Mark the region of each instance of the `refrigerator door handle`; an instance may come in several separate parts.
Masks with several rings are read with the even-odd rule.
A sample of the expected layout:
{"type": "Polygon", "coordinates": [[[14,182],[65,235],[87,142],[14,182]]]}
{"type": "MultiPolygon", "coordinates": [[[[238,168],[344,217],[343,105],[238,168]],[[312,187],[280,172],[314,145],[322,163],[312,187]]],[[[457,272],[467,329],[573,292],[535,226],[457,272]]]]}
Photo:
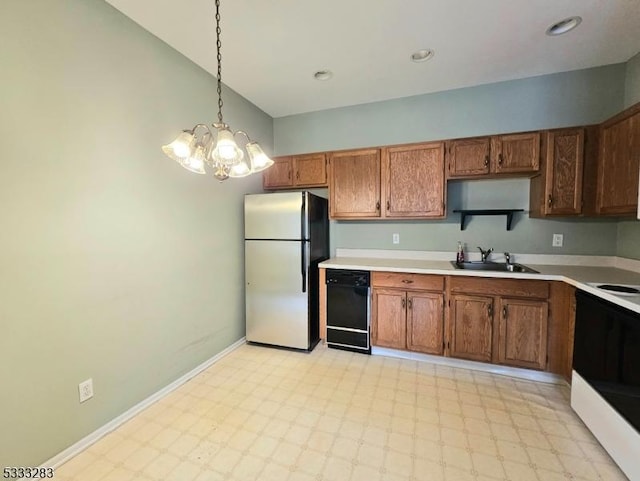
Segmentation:
{"type": "Polygon", "coordinates": [[[305,293],[307,292],[307,242],[303,241],[301,243],[301,265],[302,287],[302,292],[305,293]]]}
{"type": "Polygon", "coordinates": [[[304,240],[308,239],[307,218],[306,192],[302,192],[301,214],[300,224],[301,226],[301,239],[304,240]]]}

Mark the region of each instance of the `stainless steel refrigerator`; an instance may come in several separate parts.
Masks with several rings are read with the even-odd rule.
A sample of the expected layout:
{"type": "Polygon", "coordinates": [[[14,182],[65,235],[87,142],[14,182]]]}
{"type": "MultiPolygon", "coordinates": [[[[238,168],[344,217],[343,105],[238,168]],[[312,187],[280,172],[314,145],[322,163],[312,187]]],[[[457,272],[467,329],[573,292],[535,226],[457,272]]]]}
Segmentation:
{"type": "Polygon", "coordinates": [[[306,350],[313,350],[319,339],[318,263],[329,257],[328,222],[328,205],[326,199],[307,192],[278,193],[246,195],[244,204],[245,228],[246,335],[248,342],[306,350]]]}

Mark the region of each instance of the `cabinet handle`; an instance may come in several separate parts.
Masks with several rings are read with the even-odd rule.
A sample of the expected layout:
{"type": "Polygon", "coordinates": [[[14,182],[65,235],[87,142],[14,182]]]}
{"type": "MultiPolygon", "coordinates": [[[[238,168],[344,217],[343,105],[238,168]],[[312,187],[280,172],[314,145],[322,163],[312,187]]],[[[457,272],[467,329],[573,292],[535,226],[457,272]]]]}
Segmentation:
{"type": "Polygon", "coordinates": [[[406,307],[406,299],[403,298],[402,301],[402,308],[405,309],[406,307]]]}
{"type": "Polygon", "coordinates": [[[389,211],[390,209],[390,202],[391,201],[387,200],[386,205],[386,210],[389,211]]]}
{"type": "Polygon", "coordinates": [[[484,165],[485,167],[489,165],[489,155],[486,155],[484,159],[484,165]]]}
{"type": "Polygon", "coordinates": [[[498,165],[500,165],[501,166],[503,162],[503,157],[502,153],[499,153],[498,156],[498,165]]]}
{"type": "Polygon", "coordinates": [[[380,201],[377,201],[376,206],[376,210],[378,210],[379,212],[380,208],[380,201]]]}
{"type": "Polygon", "coordinates": [[[411,284],[415,281],[408,279],[404,279],[403,278],[402,283],[409,284],[411,284]]]}
{"type": "Polygon", "coordinates": [[[492,318],[493,316],[493,305],[491,304],[489,304],[488,309],[488,316],[492,318]]]}
{"type": "Polygon", "coordinates": [[[412,299],[409,299],[408,302],[408,308],[411,309],[412,309],[412,299]]]}
{"type": "Polygon", "coordinates": [[[288,171],[288,180],[291,180],[291,171],[288,171]]]}
{"type": "Polygon", "coordinates": [[[548,199],[548,206],[551,207],[553,203],[553,199],[551,194],[549,194],[548,199]]]}
{"type": "Polygon", "coordinates": [[[504,306],[502,312],[503,318],[506,319],[507,319],[507,308],[508,307],[504,306]]]}
{"type": "Polygon", "coordinates": [[[300,175],[299,171],[296,171],[296,180],[300,180],[300,175]]]}

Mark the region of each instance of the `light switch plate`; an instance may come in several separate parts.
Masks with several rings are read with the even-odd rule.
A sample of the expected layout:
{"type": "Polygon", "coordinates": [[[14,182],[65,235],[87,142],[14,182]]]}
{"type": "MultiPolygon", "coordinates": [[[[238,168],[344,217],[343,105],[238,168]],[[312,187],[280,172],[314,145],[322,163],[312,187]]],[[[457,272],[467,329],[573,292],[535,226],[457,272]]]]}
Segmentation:
{"type": "Polygon", "coordinates": [[[399,233],[393,233],[392,238],[393,245],[394,244],[399,244],[400,242],[400,238],[399,233]]]}

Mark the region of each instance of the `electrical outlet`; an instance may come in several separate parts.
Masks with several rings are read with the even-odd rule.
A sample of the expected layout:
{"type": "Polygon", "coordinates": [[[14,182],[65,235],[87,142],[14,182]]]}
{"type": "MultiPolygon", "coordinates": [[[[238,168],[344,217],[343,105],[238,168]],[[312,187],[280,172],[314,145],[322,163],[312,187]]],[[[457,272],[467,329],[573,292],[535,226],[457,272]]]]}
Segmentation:
{"type": "Polygon", "coordinates": [[[552,245],[552,247],[562,247],[563,245],[563,234],[553,234],[552,245]]]}
{"type": "Polygon", "coordinates": [[[393,245],[394,244],[399,244],[400,242],[400,238],[399,233],[393,233],[392,238],[393,245]]]}
{"type": "Polygon", "coordinates": [[[94,396],[93,388],[93,383],[91,377],[78,385],[79,395],[79,400],[81,404],[94,396]]]}

